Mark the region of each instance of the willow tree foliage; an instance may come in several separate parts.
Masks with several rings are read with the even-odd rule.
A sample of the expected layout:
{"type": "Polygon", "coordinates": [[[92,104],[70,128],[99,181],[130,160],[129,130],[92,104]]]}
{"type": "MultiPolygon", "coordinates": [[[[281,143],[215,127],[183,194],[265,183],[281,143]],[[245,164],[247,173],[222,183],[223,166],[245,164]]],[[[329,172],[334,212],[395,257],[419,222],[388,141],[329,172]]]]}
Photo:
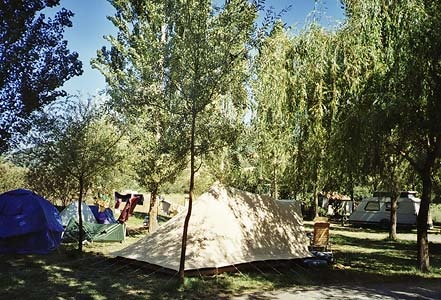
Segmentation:
{"type": "Polygon", "coordinates": [[[299,35],[292,39],[292,45],[288,54],[287,69],[289,73],[288,104],[289,119],[291,131],[291,142],[293,146],[289,163],[285,172],[290,181],[291,186],[296,189],[295,193],[300,193],[304,195],[313,195],[317,206],[318,193],[324,190],[332,188],[330,163],[328,159],[332,146],[331,140],[334,130],[334,126],[338,97],[335,87],[336,75],[336,69],[334,39],[335,35],[314,23],[299,35]]]}
{"type": "MultiPolygon", "coordinates": [[[[337,32],[333,43],[334,50],[331,56],[332,62],[332,94],[336,97],[331,142],[332,146],[326,157],[330,163],[329,169],[334,181],[351,194],[353,200],[355,186],[364,184],[373,185],[373,181],[379,181],[382,185],[378,184],[374,185],[394,192],[391,223],[396,224],[395,204],[399,193],[400,185],[398,173],[393,170],[398,170],[402,161],[396,157],[387,145],[396,137],[384,130],[384,116],[372,112],[371,108],[380,83],[384,82],[382,78],[387,70],[388,60],[382,45],[382,25],[379,19],[380,11],[372,8],[366,9],[366,2],[358,6],[366,10],[361,11],[348,6],[348,12],[349,18],[344,27],[337,32]]],[[[391,231],[392,238],[395,234],[391,231]]],[[[391,229],[395,228],[394,224],[391,229]]]]}
{"type": "Polygon", "coordinates": [[[333,142],[335,133],[340,97],[338,88],[339,68],[336,34],[326,30],[313,22],[298,35],[290,38],[279,24],[263,43],[257,57],[254,87],[255,114],[253,122],[258,162],[259,177],[265,182],[271,185],[272,195],[277,196],[278,177],[283,178],[284,194],[294,197],[308,198],[312,195],[317,201],[319,192],[338,188],[340,181],[336,180],[335,169],[330,155],[336,148],[333,142]]]}
{"type": "Polygon", "coordinates": [[[438,32],[441,25],[441,3],[431,1],[413,1],[409,0],[399,4],[393,3],[384,6],[385,16],[391,20],[391,29],[385,33],[391,37],[392,49],[396,54],[396,58],[386,78],[392,90],[398,94],[389,103],[382,103],[385,113],[390,116],[393,121],[393,129],[399,138],[392,146],[408,161],[420,178],[422,185],[421,203],[417,221],[418,264],[421,271],[429,271],[430,267],[427,228],[428,214],[432,195],[433,175],[439,168],[439,160],[441,156],[441,125],[439,121],[441,114],[441,102],[439,98],[441,94],[441,54],[439,50],[441,45],[441,37],[438,32]]]}
{"type": "Polygon", "coordinates": [[[153,136],[163,137],[162,129],[168,130],[178,138],[180,145],[171,143],[167,150],[175,154],[184,145],[190,158],[189,205],[184,225],[180,270],[180,279],[184,279],[185,254],[188,227],[194,195],[194,177],[198,167],[197,158],[202,162],[203,155],[222,144],[222,140],[229,137],[234,128],[226,130],[230,120],[225,112],[230,106],[236,106],[238,100],[244,99],[230,92],[233,86],[240,86],[246,73],[248,45],[251,35],[256,14],[256,7],[246,1],[235,0],[216,5],[207,0],[199,1],[110,1],[117,9],[117,14],[111,20],[119,30],[118,36],[109,38],[113,48],[99,52],[96,65],[106,77],[112,98],[118,106],[145,113],[144,118],[151,122],[153,136]],[[163,119],[170,120],[165,128],[160,124],[163,119]]]}
{"type": "Polygon", "coordinates": [[[261,189],[269,190],[272,197],[276,199],[279,197],[279,185],[285,169],[291,148],[292,127],[291,125],[292,113],[290,110],[290,100],[288,92],[290,84],[290,75],[286,67],[288,63],[287,56],[291,48],[290,40],[286,32],[281,23],[277,23],[273,30],[265,39],[259,49],[255,65],[255,78],[253,81],[253,110],[252,129],[254,133],[253,144],[255,148],[255,154],[259,158],[254,170],[258,175],[260,182],[261,189]]]}
{"type": "Polygon", "coordinates": [[[441,128],[438,121],[441,113],[439,97],[440,78],[439,71],[440,54],[438,50],[441,40],[436,28],[440,27],[441,17],[440,5],[431,1],[415,1],[411,0],[399,2],[377,1],[373,0],[368,2],[346,1],[348,18],[347,30],[351,33],[345,37],[352,52],[352,58],[348,50],[345,55],[345,67],[350,75],[347,79],[354,87],[352,107],[346,106],[348,119],[351,113],[360,118],[364,137],[370,137],[373,144],[371,151],[376,151],[375,142],[387,150],[380,155],[384,163],[391,155],[404,158],[419,176],[422,184],[422,198],[418,220],[418,256],[419,268],[423,271],[428,271],[430,266],[427,233],[427,222],[432,189],[432,175],[438,168],[437,162],[441,154],[441,128]],[[361,113],[363,107],[365,112],[361,113]]]}

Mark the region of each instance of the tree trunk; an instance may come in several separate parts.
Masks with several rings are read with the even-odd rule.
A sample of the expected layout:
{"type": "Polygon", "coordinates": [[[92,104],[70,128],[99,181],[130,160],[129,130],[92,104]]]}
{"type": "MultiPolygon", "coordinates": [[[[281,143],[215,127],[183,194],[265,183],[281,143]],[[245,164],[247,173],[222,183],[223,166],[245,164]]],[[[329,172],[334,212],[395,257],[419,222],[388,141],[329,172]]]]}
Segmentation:
{"type": "Polygon", "coordinates": [[[389,239],[392,240],[397,240],[397,213],[398,203],[399,193],[396,189],[392,192],[391,199],[390,219],[389,235],[389,239]]]}
{"type": "Polygon", "coordinates": [[[314,214],[316,219],[319,215],[319,209],[318,192],[316,187],[314,190],[314,209],[315,213],[314,214]]]}
{"type": "Polygon", "coordinates": [[[320,192],[319,188],[324,188],[321,184],[322,180],[322,168],[321,168],[323,164],[322,159],[324,156],[323,150],[321,151],[320,152],[319,161],[317,162],[317,166],[315,172],[316,172],[316,176],[314,187],[314,195],[315,213],[315,217],[319,217],[320,208],[319,205],[319,196],[320,192]]]}
{"type": "Polygon", "coordinates": [[[341,225],[344,226],[347,217],[347,213],[351,214],[352,212],[355,208],[354,189],[354,184],[353,175],[351,171],[350,174],[350,188],[349,186],[350,192],[350,199],[351,199],[349,211],[346,211],[346,204],[345,207],[344,215],[342,216],[341,225]]]}
{"type": "Polygon", "coordinates": [[[397,176],[397,167],[398,161],[395,156],[391,156],[386,165],[387,167],[387,173],[389,177],[388,183],[388,187],[391,193],[390,199],[391,199],[390,205],[389,228],[389,234],[388,238],[391,240],[397,240],[397,219],[398,199],[400,195],[400,189],[397,176]]]}
{"type": "Polygon", "coordinates": [[[425,168],[421,174],[423,186],[423,190],[421,200],[419,212],[417,218],[417,236],[418,258],[418,264],[420,271],[425,272],[430,272],[429,248],[427,231],[427,227],[429,211],[430,199],[432,188],[432,180],[430,174],[430,168],[425,168]]]}
{"type": "Polygon", "coordinates": [[[354,184],[353,175],[351,171],[350,174],[350,188],[349,186],[350,192],[350,196],[353,207],[354,205],[354,200],[355,202],[354,195],[354,184]]]}
{"type": "Polygon", "coordinates": [[[149,226],[148,230],[150,234],[151,233],[155,232],[158,228],[159,227],[158,222],[158,207],[159,203],[156,201],[158,189],[157,185],[152,189],[150,198],[149,217],[149,226]]]}
{"type": "Polygon", "coordinates": [[[278,180],[277,175],[278,177],[277,170],[277,164],[274,158],[273,167],[273,176],[272,183],[272,198],[276,200],[278,200],[278,180]]]}
{"type": "MultiPolygon", "coordinates": [[[[156,201],[157,197],[159,184],[154,184],[153,188],[152,188],[150,197],[149,218],[149,223],[148,221],[149,226],[148,230],[150,234],[156,231],[159,227],[158,220],[158,209],[159,203],[156,201]]],[[[161,43],[166,43],[166,34],[167,24],[163,23],[161,27],[161,43]]],[[[161,139],[161,126],[159,120],[156,123],[156,133],[155,137],[157,142],[161,139]]],[[[161,77],[161,81],[163,81],[164,69],[164,58],[165,57],[161,56],[159,65],[161,69],[159,73],[161,77]]]]}
{"type": "Polygon", "coordinates": [[[190,177],[189,196],[188,209],[186,217],[184,223],[182,241],[180,263],[179,271],[178,274],[180,283],[183,284],[184,282],[185,258],[186,252],[187,238],[189,221],[191,216],[192,208],[192,203],[194,195],[194,186],[195,164],[195,138],[196,116],[195,109],[193,106],[191,125],[190,155],[190,177]]]}
{"type": "Polygon", "coordinates": [[[81,254],[82,252],[82,247],[84,234],[83,227],[82,208],[83,196],[84,184],[84,180],[83,176],[80,176],[79,181],[79,191],[78,210],[79,226],[78,231],[79,229],[78,244],[78,250],[81,254]]]}

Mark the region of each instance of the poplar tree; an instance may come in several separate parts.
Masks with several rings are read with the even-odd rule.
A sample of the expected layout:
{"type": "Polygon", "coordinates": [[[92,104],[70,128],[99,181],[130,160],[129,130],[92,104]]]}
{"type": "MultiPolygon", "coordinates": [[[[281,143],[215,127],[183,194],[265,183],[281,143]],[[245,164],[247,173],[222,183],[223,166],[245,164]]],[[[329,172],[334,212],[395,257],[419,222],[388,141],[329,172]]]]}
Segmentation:
{"type": "Polygon", "coordinates": [[[128,133],[131,143],[130,148],[136,159],[131,165],[137,175],[138,182],[150,192],[149,223],[149,233],[155,231],[158,226],[157,217],[157,198],[163,184],[173,180],[178,173],[186,166],[188,147],[185,142],[185,118],[178,107],[181,105],[174,89],[169,82],[169,67],[167,63],[171,32],[168,24],[170,20],[171,1],[110,1],[116,10],[116,14],[108,18],[118,30],[117,36],[106,36],[111,45],[110,49],[104,47],[99,51],[96,59],[92,63],[94,67],[99,69],[105,77],[108,85],[107,91],[111,97],[108,104],[119,114],[121,123],[129,128],[128,133]]]}
{"type": "Polygon", "coordinates": [[[113,47],[109,50],[102,48],[94,64],[106,77],[113,103],[118,107],[137,112],[142,111],[145,118],[151,122],[152,133],[165,136],[162,130],[166,129],[178,137],[179,143],[167,143],[167,149],[172,153],[185,153],[189,155],[190,167],[188,212],[183,225],[182,247],[179,274],[180,281],[184,280],[185,258],[188,228],[194,197],[195,175],[204,155],[218,146],[235,131],[225,130],[230,123],[229,108],[239,104],[243,97],[236,97],[231,88],[243,85],[247,70],[247,56],[253,31],[253,26],[257,11],[256,5],[243,0],[233,0],[217,5],[208,0],[154,1],[110,1],[117,9],[117,13],[111,20],[119,30],[117,37],[108,37],[113,47]],[[168,119],[167,126],[157,126],[164,119],[168,119]],[[187,151],[181,152],[183,145],[187,151]]]}

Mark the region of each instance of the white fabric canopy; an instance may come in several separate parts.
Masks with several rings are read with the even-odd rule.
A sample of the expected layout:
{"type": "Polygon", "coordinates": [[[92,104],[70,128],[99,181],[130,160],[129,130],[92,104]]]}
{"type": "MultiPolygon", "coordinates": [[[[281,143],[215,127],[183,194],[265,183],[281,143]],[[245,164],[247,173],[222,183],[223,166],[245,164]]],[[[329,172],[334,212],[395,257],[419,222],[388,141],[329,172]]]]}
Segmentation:
{"type": "MultiPolygon", "coordinates": [[[[216,184],[194,202],[188,230],[185,270],[218,268],[256,261],[305,258],[311,256],[300,216],[296,212],[295,205],[279,205],[269,197],[249,193],[216,184]]],[[[138,260],[169,269],[178,271],[180,257],[183,226],[187,211],[185,210],[163,225],[154,233],[119,251],[111,253],[115,256],[138,260]]]]}

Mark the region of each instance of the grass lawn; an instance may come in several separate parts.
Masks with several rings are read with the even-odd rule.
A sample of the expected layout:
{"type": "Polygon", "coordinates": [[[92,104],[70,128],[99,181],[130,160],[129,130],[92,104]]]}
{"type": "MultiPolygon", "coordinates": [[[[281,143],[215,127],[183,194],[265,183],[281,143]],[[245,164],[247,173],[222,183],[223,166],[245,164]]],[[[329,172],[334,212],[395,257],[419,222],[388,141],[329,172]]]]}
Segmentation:
{"type": "MultiPolygon", "coordinates": [[[[183,286],[179,286],[176,277],[155,273],[121,263],[109,258],[108,253],[126,246],[144,235],[143,231],[129,230],[130,235],[124,243],[95,243],[85,246],[85,252],[81,255],[74,249],[75,245],[64,244],[56,251],[48,255],[0,255],[0,299],[156,299],[227,299],[231,296],[254,291],[273,290],[297,285],[344,284],[362,284],[380,282],[401,282],[416,285],[438,285],[441,280],[441,243],[430,244],[431,254],[432,274],[422,274],[415,269],[416,247],[415,242],[403,240],[394,242],[380,237],[385,233],[373,230],[346,227],[331,230],[332,248],[336,261],[332,267],[316,269],[296,265],[284,270],[267,270],[262,273],[256,270],[233,274],[223,274],[212,277],[187,278],[183,286]]],[[[137,220],[132,220],[133,224],[137,224],[137,220]]]]}

